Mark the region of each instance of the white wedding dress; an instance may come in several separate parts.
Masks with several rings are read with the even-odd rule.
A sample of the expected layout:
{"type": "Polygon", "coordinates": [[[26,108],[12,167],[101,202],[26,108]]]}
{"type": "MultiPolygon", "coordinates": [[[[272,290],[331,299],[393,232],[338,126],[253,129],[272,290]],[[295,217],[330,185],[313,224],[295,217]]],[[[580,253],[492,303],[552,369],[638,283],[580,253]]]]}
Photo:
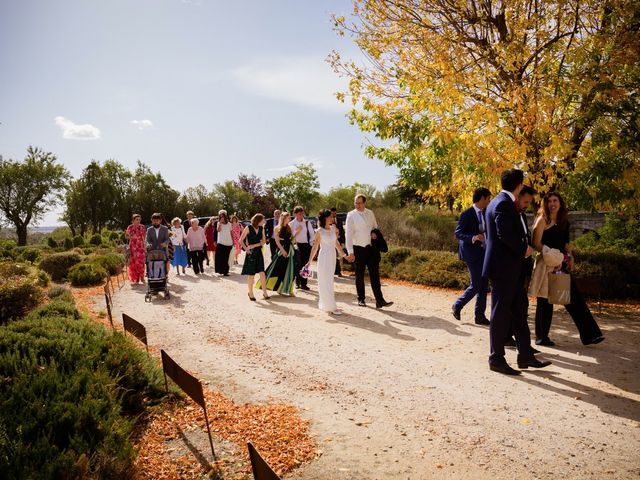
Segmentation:
{"type": "Polygon", "coordinates": [[[329,230],[322,228],[319,229],[320,235],[320,247],[317,264],[317,272],[319,299],[319,309],[323,311],[332,312],[338,310],[334,293],[334,275],[337,255],[336,248],[336,241],[337,239],[335,227],[332,225],[329,230]]]}

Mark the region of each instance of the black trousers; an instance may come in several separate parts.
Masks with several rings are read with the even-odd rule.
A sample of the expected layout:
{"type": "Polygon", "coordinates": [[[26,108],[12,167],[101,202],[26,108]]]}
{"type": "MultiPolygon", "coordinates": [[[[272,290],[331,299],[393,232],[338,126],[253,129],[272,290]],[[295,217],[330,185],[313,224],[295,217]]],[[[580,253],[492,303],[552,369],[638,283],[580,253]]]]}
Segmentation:
{"type": "Polygon", "coordinates": [[[215,256],[215,266],[214,268],[216,273],[225,274],[229,274],[229,259],[231,251],[234,246],[229,246],[218,243],[216,247],[215,256]]]}
{"type": "MultiPolygon", "coordinates": [[[[579,332],[582,342],[589,341],[603,335],[598,325],[591,313],[581,293],[580,293],[572,275],[570,284],[571,296],[571,303],[565,306],[576,326],[579,332]]],[[[535,322],[535,329],[536,339],[540,340],[548,338],[553,315],[553,305],[549,303],[547,299],[539,297],[537,299],[535,322]]]]}
{"type": "Polygon", "coordinates": [[[356,286],[358,301],[365,301],[365,285],[364,281],[365,273],[365,269],[368,269],[371,286],[377,303],[381,303],[385,302],[381,289],[379,273],[379,264],[380,260],[379,255],[375,252],[371,246],[364,247],[358,246],[354,246],[356,282],[356,286]]]}
{"type": "Polygon", "coordinates": [[[202,273],[204,271],[203,264],[204,258],[204,254],[203,250],[196,250],[194,251],[189,251],[189,258],[191,262],[195,274],[202,273]]]}
{"type": "Polygon", "coordinates": [[[491,283],[491,305],[490,334],[490,349],[489,364],[505,364],[505,355],[504,342],[511,331],[515,334],[518,350],[518,356],[522,359],[530,359],[533,355],[530,337],[530,331],[527,321],[527,314],[528,302],[526,293],[522,287],[522,281],[514,279],[494,279],[491,283]]]}
{"type": "Polygon", "coordinates": [[[296,287],[307,286],[307,279],[302,277],[299,273],[302,268],[309,260],[310,255],[312,247],[307,243],[297,243],[298,248],[296,254],[298,265],[296,265],[296,287]]]}
{"type": "Polygon", "coordinates": [[[278,249],[275,239],[271,238],[269,242],[269,246],[271,255],[271,260],[273,260],[278,249]]]}
{"type": "Polygon", "coordinates": [[[191,267],[192,265],[192,257],[191,257],[189,248],[185,240],[185,250],[187,255],[188,263],[188,267],[191,267]]]}

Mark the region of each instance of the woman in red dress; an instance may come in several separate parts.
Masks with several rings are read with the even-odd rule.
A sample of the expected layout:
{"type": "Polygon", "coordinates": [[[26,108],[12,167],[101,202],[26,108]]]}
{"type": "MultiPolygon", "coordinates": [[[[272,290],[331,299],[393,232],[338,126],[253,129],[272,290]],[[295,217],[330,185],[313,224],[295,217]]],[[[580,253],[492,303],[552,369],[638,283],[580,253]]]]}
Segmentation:
{"type": "Polygon", "coordinates": [[[216,249],[216,245],[214,239],[214,230],[217,217],[211,217],[205,225],[204,230],[206,240],[207,260],[207,265],[214,261],[214,253],[216,249]]]}
{"type": "Polygon", "coordinates": [[[146,258],[146,250],[145,246],[146,230],[145,226],[140,223],[142,217],[138,214],[132,215],[132,224],[128,226],[126,233],[126,237],[129,241],[129,275],[131,283],[144,283],[145,266],[146,258]]]}

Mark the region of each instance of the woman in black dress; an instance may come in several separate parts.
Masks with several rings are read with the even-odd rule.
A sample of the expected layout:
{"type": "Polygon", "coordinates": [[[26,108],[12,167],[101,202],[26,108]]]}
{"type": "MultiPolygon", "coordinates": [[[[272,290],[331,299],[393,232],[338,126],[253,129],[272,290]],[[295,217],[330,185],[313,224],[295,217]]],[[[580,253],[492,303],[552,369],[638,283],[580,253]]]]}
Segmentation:
{"type": "Polygon", "coordinates": [[[248,295],[251,301],[255,301],[256,299],[253,294],[254,278],[256,274],[260,274],[260,280],[262,287],[264,300],[269,298],[266,287],[264,260],[262,251],[262,247],[266,242],[263,224],[264,219],[264,215],[260,214],[255,214],[251,220],[251,225],[244,228],[240,238],[240,243],[246,254],[242,272],[243,275],[247,275],[248,295]]]}
{"type": "MultiPolygon", "coordinates": [[[[554,192],[550,192],[545,196],[534,225],[533,240],[533,246],[540,254],[544,245],[550,248],[559,250],[565,254],[566,261],[562,264],[562,270],[569,274],[573,267],[573,258],[569,241],[569,226],[567,209],[564,201],[560,195],[554,192]]],[[[571,280],[571,303],[564,305],[578,329],[582,343],[586,345],[600,343],[604,338],[583,297],[577,288],[575,281],[572,275],[571,280]]],[[[536,345],[555,346],[554,342],[550,340],[549,335],[553,314],[553,305],[548,302],[547,298],[537,297],[535,324],[536,345]]]]}

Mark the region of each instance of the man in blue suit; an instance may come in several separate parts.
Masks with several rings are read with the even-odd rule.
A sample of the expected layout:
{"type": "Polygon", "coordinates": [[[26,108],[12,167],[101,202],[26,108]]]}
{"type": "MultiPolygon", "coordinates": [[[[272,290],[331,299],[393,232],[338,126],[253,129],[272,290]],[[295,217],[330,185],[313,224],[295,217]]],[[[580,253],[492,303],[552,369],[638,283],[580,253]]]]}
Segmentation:
{"type": "Polygon", "coordinates": [[[541,362],[535,358],[531,345],[529,327],[526,320],[527,302],[526,293],[523,288],[524,270],[524,259],[530,256],[533,251],[527,241],[527,227],[517,210],[515,202],[518,195],[523,186],[524,175],[521,170],[513,169],[502,172],[501,179],[502,191],[490,202],[486,212],[486,246],[483,270],[483,275],[491,281],[492,294],[490,328],[490,349],[489,364],[490,370],[509,375],[519,375],[521,372],[510,367],[505,359],[504,343],[512,329],[518,345],[518,368],[525,369],[529,367],[541,368],[551,364],[547,361],[541,362]]]}
{"type": "Polygon", "coordinates": [[[473,194],[473,205],[461,214],[455,231],[455,235],[459,242],[459,258],[466,263],[470,274],[470,285],[452,306],[452,314],[457,320],[461,319],[460,313],[464,306],[476,296],[475,311],[475,323],[481,325],[490,325],[485,315],[488,280],[482,276],[485,251],[485,226],[484,211],[489,203],[491,194],[487,188],[477,188],[473,194]]]}

